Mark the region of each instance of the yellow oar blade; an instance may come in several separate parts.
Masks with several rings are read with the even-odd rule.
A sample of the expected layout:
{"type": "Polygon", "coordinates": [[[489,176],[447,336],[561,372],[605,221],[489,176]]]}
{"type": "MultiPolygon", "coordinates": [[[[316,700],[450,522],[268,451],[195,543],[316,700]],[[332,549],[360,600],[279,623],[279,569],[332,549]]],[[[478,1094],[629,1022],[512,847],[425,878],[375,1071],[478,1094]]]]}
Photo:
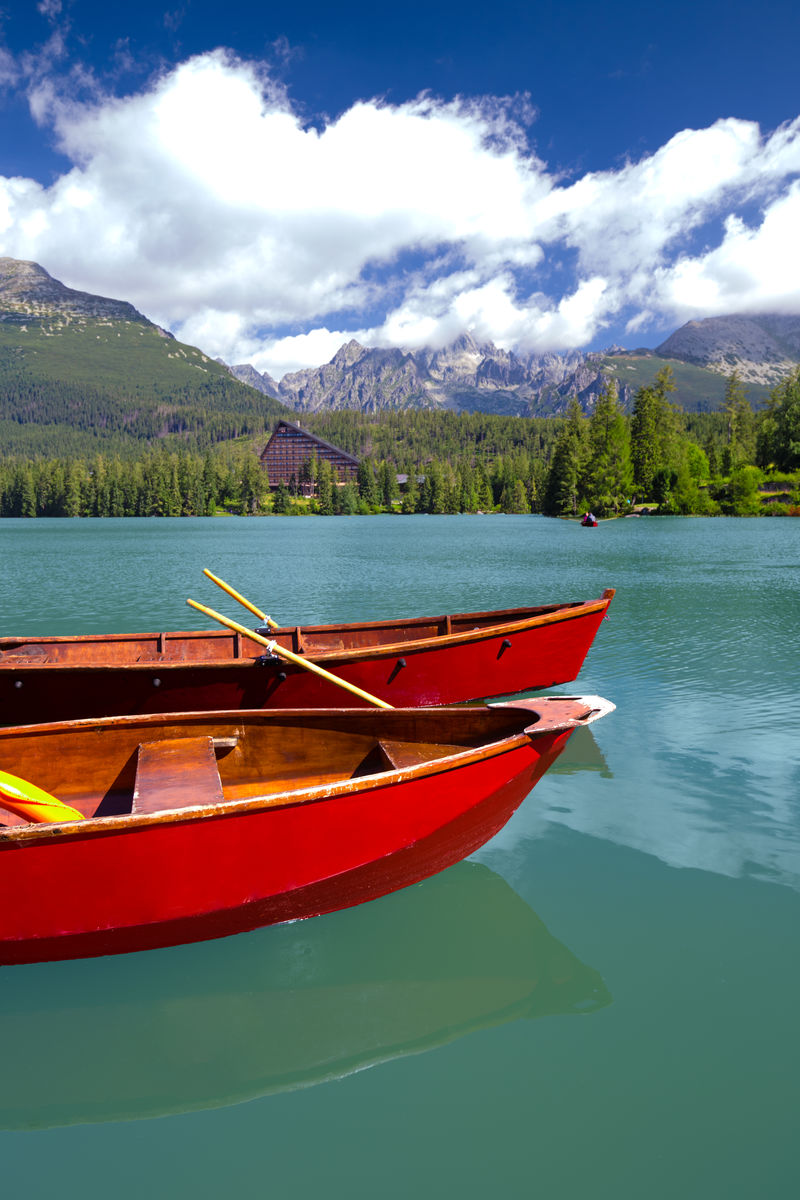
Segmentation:
{"type": "Polygon", "coordinates": [[[271,628],[275,629],[279,628],[278,622],[275,621],[220,578],[206,568],[204,574],[235,600],[236,600],[261,620],[267,623],[271,628]]]}
{"type": "Polygon", "coordinates": [[[316,674],[350,693],[358,696],[374,706],[390,710],[393,706],[350,683],[310,661],[280,646],[276,643],[205,606],[187,597],[187,604],[231,629],[266,647],[272,653],[291,662],[312,673],[316,674]]]}
{"type": "Polygon", "coordinates": [[[83,814],[67,805],[37,786],[8,772],[0,771],[0,807],[21,816],[34,823],[74,821],[86,819],[83,814]]]}

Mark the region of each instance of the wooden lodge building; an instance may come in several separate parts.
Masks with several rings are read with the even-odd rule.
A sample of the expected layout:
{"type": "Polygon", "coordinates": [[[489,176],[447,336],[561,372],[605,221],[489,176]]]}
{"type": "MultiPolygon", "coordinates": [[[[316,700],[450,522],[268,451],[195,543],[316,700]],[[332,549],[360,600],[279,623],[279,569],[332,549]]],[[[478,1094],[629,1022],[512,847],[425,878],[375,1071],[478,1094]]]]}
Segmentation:
{"type": "Polygon", "coordinates": [[[330,461],[335,475],[341,483],[356,481],[360,460],[298,426],[281,419],[260,456],[261,465],[266,469],[270,486],[275,487],[282,485],[300,487],[305,465],[314,457],[330,461]]]}

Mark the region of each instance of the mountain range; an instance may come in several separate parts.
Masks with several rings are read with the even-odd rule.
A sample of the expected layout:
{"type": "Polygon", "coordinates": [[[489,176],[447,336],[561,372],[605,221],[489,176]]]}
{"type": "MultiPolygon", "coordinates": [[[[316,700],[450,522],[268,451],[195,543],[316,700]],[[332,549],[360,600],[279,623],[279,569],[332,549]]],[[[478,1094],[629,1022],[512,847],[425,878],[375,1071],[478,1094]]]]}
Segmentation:
{"type": "Polygon", "coordinates": [[[229,368],[238,379],[276,398],[300,414],[348,408],[371,413],[410,407],[490,412],[526,416],[563,415],[572,396],[576,396],[584,411],[589,413],[611,377],[616,378],[622,405],[630,411],[637,388],[651,383],[665,364],[671,366],[676,382],[675,400],[688,411],[713,410],[721,406],[729,374],[737,370],[755,407],[764,403],[770,389],[800,363],[800,316],[763,315],[712,318],[688,323],[655,349],[626,350],[614,346],[605,352],[516,354],[464,334],[446,348],[413,350],[366,348],[353,339],[341,347],[329,363],[285,375],[279,382],[246,363],[229,368]]]}
{"type": "Polygon", "coordinates": [[[352,409],[368,413],[416,408],[531,416],[561,415],[574,395],[588,414],[610,377],[617,379],[622,402],[629,410],[638,387],[651,383],[662,366],[671,366],[677,386],[674,399],[688,411],[718,409],[724,396],[727,375],[737,369],[755,406],[764,401],[771,387],[800,363],[800,317],[772,314],[710,318],[685,324],[655,349],[529,354],[506,351],[466,333],[447,347],[410,350],[364,347],[353,339],[342,346],[328,364],[287,374],[279,382],[248,364],[229,366],[195,347],[182,344],[123,300],[101,297],[66,287],[36,263],[0,257],[0,435],[7,450],[19,445],[21,425],[50,425],[54,436],[60,427],[74,435],[76,424],[94,439],[107,433],[151,439],[177,434],[218,439],[268,427],[275,416],[352,409]]]}

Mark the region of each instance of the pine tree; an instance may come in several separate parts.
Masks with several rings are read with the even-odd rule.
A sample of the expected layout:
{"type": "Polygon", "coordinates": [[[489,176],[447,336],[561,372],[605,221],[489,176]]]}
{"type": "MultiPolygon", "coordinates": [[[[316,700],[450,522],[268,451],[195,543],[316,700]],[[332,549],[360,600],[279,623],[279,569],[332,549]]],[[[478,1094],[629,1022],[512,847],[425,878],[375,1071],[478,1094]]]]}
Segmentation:
{"type": "Polygon", "coordinates": [[[773,464],[780,470],[790,471],[800,467],[800,366],[772,391],[766,414],[761,418],[758,441],[758,462],[764,466],[773,464]]]}
{"type": "Polygon", "coordinates": [[[548,474],[543,501],[543,512],[550,516],[565,515],[577,515],[577,502],[578,474],[574,443],[568,432],[564,431],[556,445],[548,474]]]}
{"type": "Polygon", "coordinates": [[[324,458],[319,460],[317,483],[318,510],[321,515],[332,515],[334,511],[334,478],[333,471],[330,461],[324,458]]]}
{"type": "Polygon", "coordinates": [[[418,510],[432,514],[443,514],[446,510],[445,484],[441,465],[435,458],[427,464],[425,476],[420,492],[419,506],[418,510]]]}
{"type": "Polygon", "coordinates": [[[378,486],[380,501],[390,512],[393,506],[393,500],[400,494],[397,482],[397,473],[386,459],[382,459],[379,466],[378,477],[378,486]]]}
{"type": "Polygon", "coordinates": [[[16,486],[17,496],[15,515],[25,518],[37,517],[37,500],[31,463],[26,463],[18,469],[16,486]]]}
{"type": "Polygon", "coordinates": [[[531,459],[531,467],[527,485],[529,507],[532,512],[536,513],[542,511],[543,500],[547,481],[547,467],[543,458],[537,458],[531,459]]]}
{"type": "Polygon", "coordinates": [[[476,474],[468,463],[460,463],[458,470],[458,507],[460,512],[473,513],[477,511],[478,505],[476,485],[476,474]]]}
{"type": "Polygon", "coordinates": [[[241,501],[243,514],[256,514],[261,512],[265,509],[266,493],[265,475],[255,455],[249,455],[243,465],[241,483],[241,501]]]}
{"type": "Polygon", "coordinates": [[[521,479],[516,479],[511,486],[506,488],[501,499],[501,508],[503,512],[514,514],[526,514],[530,512],[530,508],[525,485],[521,479]]]}
{"type": "Polygon", "coordinates": [[[357,474],[358,492],[361,499],[369,509],[377,509],[380,503],[378,484],[375,473],[374,465],[371,459],[367,457],[360,461],[357,474]]]}
{"type": "Polygon", "coordinates": [[[291,509],[291,499],[289,490],[285,484],[280,484],[275,491],[273,498],[273,513],[280,515],[285,515],[289,513],[291,509]]]}
{"type": "Polygon", "coordinates": [[[300,490],[305,495],[313,494],[315,492],[319,466],[319,459],[315,452],[304,461],[300,469],[300,490]]]}
{"type": "Polygon", "coordinates": [[[653,495],[657,474],[677,470],[683,458],[683,442],[679,415],[669,399],[670,393],[675,390],[674,376],[671,368],[667,365],[658,372],[652,385],[640,388],[636,394],[631,424],[631,455],[635,486],[641,496],[648,499],[653,495]]]}
{"type": "Polygon", "coordinates": [[[401,510],[403,514],[413,514],[420,511],[420,494],[416,471],[415,469],[408,474],[406,489],[402,497],[401,510]]]}
{"type": "Polygon", "coordinates": [[[589,431],[590,455],[587,471],[588,487],[591,507],[603,513],[617,512],[628,503],[631,493],[633,478],[630,448],[630,436],[628,423],[619,405],[616,380],[609,380],[604,390],[597,399],[595,410],[591,418],[589,431]]]}
{"type": "MultiPolygon", "coordinates": [[[[210,452],[206,451],[203,459],[202,478],[202,484],[204,499],[204,512],[208,515],[213,515],[216,510],[218,495],[218,478],[214,460],[210,452]]],[[[268,484],[266,471],[264,471],[265,491],[268,484]]]]}
{"type": "Polygon", "coordinates": [[[557,441],[547,478],[543,501],[543,512],[549,515],[577,515],[580,505],[584,500],[582,485],[586,470],[588,446],[586,428],[587,424],[576,398],[571,398],[568,408],[568,415],[557,441]]]}
{"type": "Polygon", "coordinates": [[[640,495],[648,499],[652,491],[654,478],[659,466],[657,431],[657,424],[659,403],[654,391],[651,387],[641,387],[635,395],[631,426],[631,456],[635,486],[640,495]]]}
{"type": "Polygon", "coordinates": [[[82,512],[82,489],[84,480],[82,466],[74,461],[68,465],[65,477],[65,488],[64,515],[68,517],[79,517],[82,512]]]}
{"type": "Polygon", "coordinates": [[[484,512],[492,511],[493,505],[493,497],[489,479],[484,463],[479,463],[476,467],[475,471],[477,496],[476,497],[478,510],[484,512]]]}
{"type": "Polygon", "coordinates": [[[739,374],[736,370],[728,377],[723,407],[727,420],[727,440],[725,469],[728,474],[744,463],[753,461],[755,454],[755,420],[752,407],[747,397],[739,374]]]}

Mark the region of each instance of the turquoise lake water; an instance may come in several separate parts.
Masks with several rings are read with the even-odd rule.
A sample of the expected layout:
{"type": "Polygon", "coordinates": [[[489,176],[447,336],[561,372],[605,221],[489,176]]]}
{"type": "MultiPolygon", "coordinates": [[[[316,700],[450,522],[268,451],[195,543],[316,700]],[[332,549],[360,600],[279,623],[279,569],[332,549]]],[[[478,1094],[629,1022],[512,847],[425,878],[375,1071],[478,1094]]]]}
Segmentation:
{"type": "Polygon", "coordinates": [[[220,941],[116,958],[0,969],[0,1149],[4,1195],[10,1198],[269,1197],[545,1197],[559,1200],[784,1197],[798,1186],[798,997],[800,993],[800,652],[800,521],[646,518],[604,523],[596,530],[533,516],[0,521],[0,633],[6,635],[202,628],[207,621],[184,603],[188,595],[241,619],[244,612],[201,575],[207,566],[284,623],[430,614],[594,598],[607,586],[618,591],[577,682],[559,691],[600,693],[616,703],[617,711],[578,735],[505,829],[472,859],[427,882],[357,909],[220,941]]]}

